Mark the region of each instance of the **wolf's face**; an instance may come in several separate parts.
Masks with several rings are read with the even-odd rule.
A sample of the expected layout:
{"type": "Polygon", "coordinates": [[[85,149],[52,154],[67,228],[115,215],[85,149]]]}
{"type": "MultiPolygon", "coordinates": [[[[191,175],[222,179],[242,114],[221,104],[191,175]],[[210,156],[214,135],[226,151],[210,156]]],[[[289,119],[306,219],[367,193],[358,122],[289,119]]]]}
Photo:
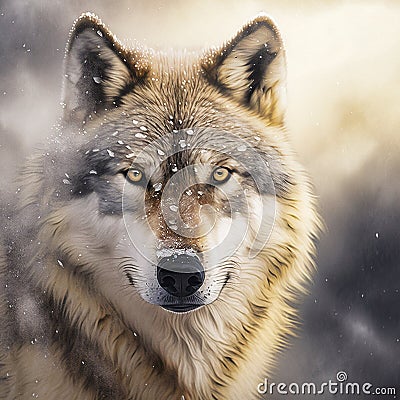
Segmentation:
{"type": "Polygon", "coordinates": [[[101,22],[91,15],[85,15],[76,23],[68,46],[64,87],[64,126],[76,135],[68,151],[71,172],[59,177],[70,192],[71,200],[65,211],[69,216],[69,229],[80,232],[74,243],[74,248],[82,247],[81,265],[90,265],[90,272],[113,287],[112,293],[138,293],[145,301],[175,312],[187,312],[216,301],[232,282],[238,281],[242,272],[248,276],[265,276],[265,253],[275,219],[279,217],[279,199],[287,196],[294,183],[282,148],[285,93],[285,57],[281,38],[274,24],[267,17],[260,17],[249,24],[230,42],[220,49],[208,52],[200,58],[186,54],[175,58],[138,49],[129,50],[122,47],[101,22]]]}
{"type": "Polygon", "coordinates": [[[231,277],[239,272],[241,263],[245,260],[254,243],[255,236],[260,230],[260,219],[266,219],[263,229],[268,235],[274,216],[274,188],[268,167],[263,159],[241,139],[222,129],[204,127],[184,129],[157,137],[149,136],[149,144],[145,143],[143,139],[129,145],[132,157],[124,169],[125,180],[122,195],[122,210],[126,230],[130,240],[125,241],[124,252],[130,253],[132,258],[124,262],[124,272],[131,283],[137,288],[144,299],[174,311],[185,311],[213,302],[231,277]],[[254,168],[264,175],[261,180],[252,172],[254,168]],[[262,197],[269,200],[268,207],[263,207],[262,197]]]}

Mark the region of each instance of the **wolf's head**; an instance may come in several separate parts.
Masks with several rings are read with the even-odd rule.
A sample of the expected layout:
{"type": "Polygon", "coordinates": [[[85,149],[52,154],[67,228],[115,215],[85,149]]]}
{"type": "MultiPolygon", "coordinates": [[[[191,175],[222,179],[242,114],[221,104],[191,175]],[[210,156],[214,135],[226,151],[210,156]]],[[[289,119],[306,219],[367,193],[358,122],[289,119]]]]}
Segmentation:
{"type": "Polygon", "coordinates": [[[137,47],[125,49],[95,15],[85,13],[74,25],[67,48],[63,92],[63,121],[55,151],[46,157],[43,167],[51,176],[52,193],[46,196],[48,211],[47,224],[43,229],[53,242],[63,266],[90,276],[108,299],[129,311],[134,301],[154,304],[176,313],[187,312],[202,307],[235,307],[245,313],[269,300],[274,285],[289,295],[309,274],[309,256],[312,251],[311,238],[315,228],[314,212],[307,181],[288,148],[284,130],[286,65],[283,45],[278,29],[268,17],[260,16],[249,23],[229,42],[200,56],[185,53],[178,55],[157,53],[137,47]]]}

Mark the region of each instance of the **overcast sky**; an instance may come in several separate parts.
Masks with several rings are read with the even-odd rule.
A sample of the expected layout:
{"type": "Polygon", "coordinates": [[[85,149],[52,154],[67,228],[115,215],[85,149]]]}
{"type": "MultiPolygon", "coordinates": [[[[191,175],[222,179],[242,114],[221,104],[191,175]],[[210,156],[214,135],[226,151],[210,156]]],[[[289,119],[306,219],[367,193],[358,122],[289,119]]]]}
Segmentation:
{"type": "Polygon", "coordinates": [[[68,32],[74,20],[82,11],[92,11],[98,14],[117,36],[128,44],[137,41],[154,48],[199,48],[220,44],[234,35],[237,29],[259,11],[264,11],[275,17],[286,43],[289,68],[289,105],[288,124],[294,147],[309,171],[315,184],[326,228],[319,245],[318,273],[301,310],[303,325],[291,348],[283,353],[273,379],[277,382],[318,382],[335,378],[337,371],[346,371],[351,381],[368,381],[377,386],[396,386],[400,393],[400,144],[400,4],[395,1],[309,1],[285,0],[219,1],[204,0],[180,1],[135,0],[118,2],[77,0],[1,0],[0,5],[0,183],[4,190],[23,159],[47,136],[59,113],[63,54],[68,32]]]}

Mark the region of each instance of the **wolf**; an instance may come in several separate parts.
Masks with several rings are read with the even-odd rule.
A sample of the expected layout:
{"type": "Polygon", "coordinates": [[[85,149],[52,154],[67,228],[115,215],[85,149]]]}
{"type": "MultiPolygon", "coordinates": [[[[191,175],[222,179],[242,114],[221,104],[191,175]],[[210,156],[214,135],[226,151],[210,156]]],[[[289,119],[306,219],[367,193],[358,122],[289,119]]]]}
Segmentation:
{"type": "Polygon", "coordinates": [[[202,53],[180,53],[158,52],[138,46],[125,48],[96,15],[86,12],[73,24],[66,50],[63,84],[62,117],[53,138],[20,169],[14,200],[6,214],[0,257],[0,399],[111,399],[162,400],[257,399],[257,384],[270,374],[280,351],[296,328],[296,305],[301,294],[305,292],[314,270],[315,239],[320,228],[315,197],[307,174],[296,160],[285,130],[286,56],[280,32],[271,18],[262,13],[245,25],[231,41],[202,53]]]}

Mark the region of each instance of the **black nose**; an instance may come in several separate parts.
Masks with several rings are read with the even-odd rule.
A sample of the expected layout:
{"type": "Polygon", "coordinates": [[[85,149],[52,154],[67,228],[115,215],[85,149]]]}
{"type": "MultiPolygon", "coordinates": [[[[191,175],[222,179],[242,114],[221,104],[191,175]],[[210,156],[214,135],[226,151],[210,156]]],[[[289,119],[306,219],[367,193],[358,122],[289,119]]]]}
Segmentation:
{"type": "Polygon", "coordinates": [[[183,297],[190,296],[198,290],[204,281],[205,276],[203,267],[200,261],[197,257],[183,254],[162,258],[157,267],[157,278],[160,286],[170,294],[179,297],[183,297]]]}

